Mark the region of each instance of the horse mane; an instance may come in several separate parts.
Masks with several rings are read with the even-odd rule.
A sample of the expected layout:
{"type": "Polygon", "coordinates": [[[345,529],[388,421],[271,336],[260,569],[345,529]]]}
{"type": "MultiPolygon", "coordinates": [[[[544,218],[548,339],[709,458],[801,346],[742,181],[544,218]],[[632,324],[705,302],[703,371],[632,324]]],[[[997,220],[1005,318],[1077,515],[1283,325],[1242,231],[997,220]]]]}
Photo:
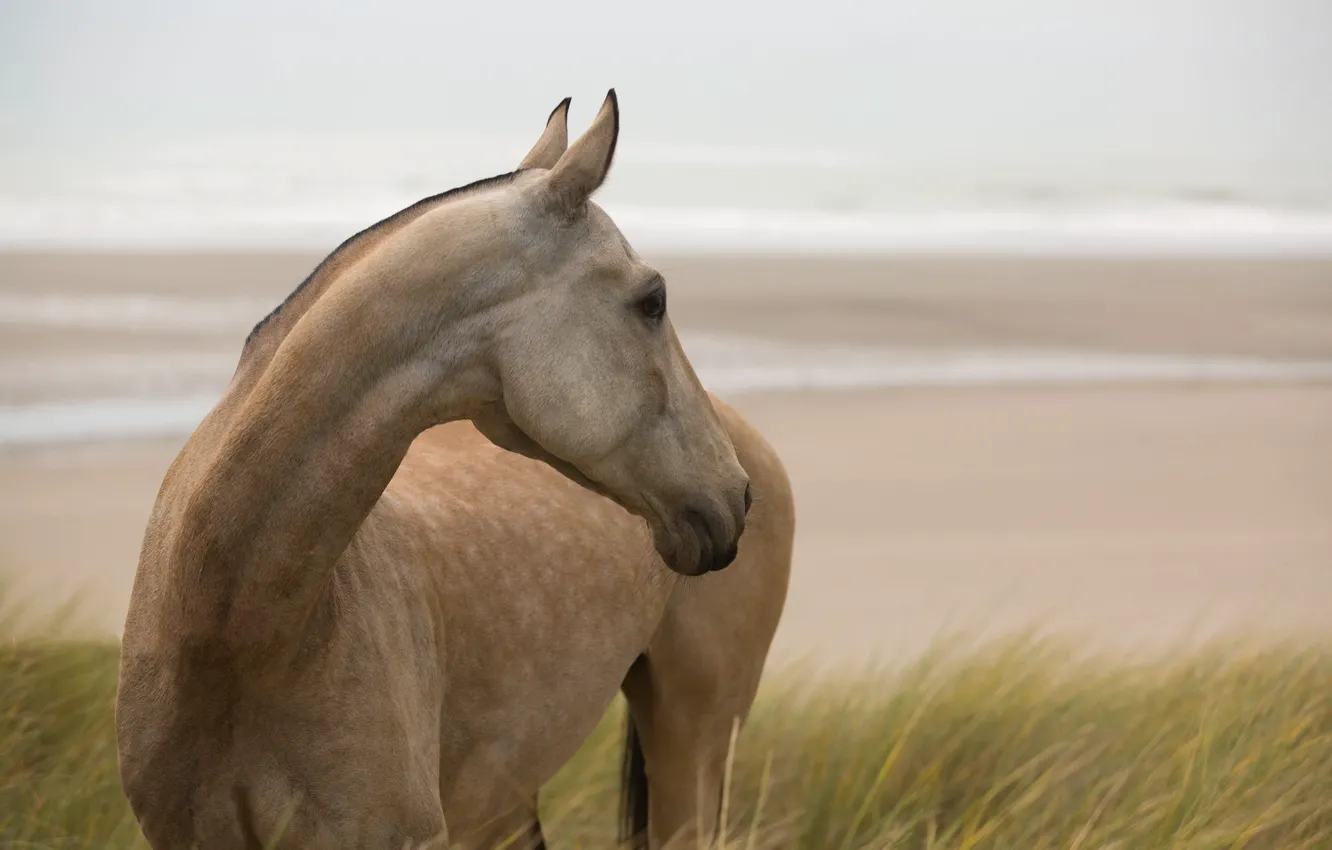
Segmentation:
{"type": "Polygon", "coordinates": [[[353,249],[397,226],[403,225],[446,201],[474,192],[511,182],[526,169],[521,169],[486,178],[424,198],[397,212],[365,228],[344,240],[317,265],[274,309],[256,323],[247,336],[242,351],[242,358],[262,331],[314,282],[322,279],[323,273],[353,249]]]}

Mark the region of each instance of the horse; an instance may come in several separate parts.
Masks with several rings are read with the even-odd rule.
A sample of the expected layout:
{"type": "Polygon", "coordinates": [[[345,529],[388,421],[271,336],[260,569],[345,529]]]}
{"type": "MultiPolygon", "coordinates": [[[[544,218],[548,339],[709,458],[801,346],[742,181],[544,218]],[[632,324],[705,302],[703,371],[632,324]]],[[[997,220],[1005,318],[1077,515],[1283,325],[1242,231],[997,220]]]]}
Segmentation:
{"type": "Polygon", "coordinates": [[[115,721],[121,784],[140,829],[153,849],[437,847],[545,846],[536,806],[538,791],[584,742],[621,690],[626,700],[623,837],[649,847],[714,836],[731,729],[747,715],[786,599],[795,521],[791,484],[775,451],[741,414],[702,388],[666,313],[666,284],[590,197],[607,179],[619,133],[619,100],[611,89],[587,132],[569,145],[566,97],[516,170],[425,199],[344,240],[247,338],[231,383],[167,469],[146,527],[122,639],[115,721]]]}

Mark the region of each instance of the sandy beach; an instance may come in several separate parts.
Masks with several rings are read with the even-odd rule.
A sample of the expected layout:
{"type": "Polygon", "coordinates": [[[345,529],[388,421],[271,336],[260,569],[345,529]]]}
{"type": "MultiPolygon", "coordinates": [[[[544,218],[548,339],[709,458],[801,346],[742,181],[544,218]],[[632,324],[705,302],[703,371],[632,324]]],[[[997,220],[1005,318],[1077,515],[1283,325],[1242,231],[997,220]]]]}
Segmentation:
{"type": "MultiPolygon", "coordinates": [[[[776,648],[779,659],[809,654],[830,662],[917,652],[942,630],[1011,630],[1041,623],[1113,643],[1159,644],[1229,629],[1332,630],[1332,381],[1232,381],[1204,383],[1169,381],[774,391],[727,394],[770,437],[793,476],[799,516],[794,582],[776,648]]],[[[939,351],[1041,350],[1316,361],[1332,359],[1332,261],[926,258],[907,260],[653,257],[671,282],[671,311],[681,332],[742,335],[793,344],[887,346],[939,351]]],[[[233,298],[275,305],[319,258],[301,254],[195,255],[0,254],[0,297],[13,307],[0,325],[0,405],[39,403],[96,390],[78,382],[78,363],[118,358],[235,360],[245,328],[221,322],[181,329],[144,322],[130,329],[33,314],[31,304],[59,297],[208,299],[233,298]]],[[[47,604],[80,593],[88,627],[114,635],[121,625],[146,515],[182,436],[0,447],[0,565],[23,597],[47,604]]]]}

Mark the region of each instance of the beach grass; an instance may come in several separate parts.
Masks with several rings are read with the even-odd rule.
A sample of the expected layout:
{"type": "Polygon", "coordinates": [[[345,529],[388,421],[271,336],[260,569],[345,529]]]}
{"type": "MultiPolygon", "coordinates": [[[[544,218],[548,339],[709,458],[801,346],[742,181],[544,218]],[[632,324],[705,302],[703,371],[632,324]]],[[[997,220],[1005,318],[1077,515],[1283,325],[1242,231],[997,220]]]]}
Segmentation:
{"type": "MultiPolygon", "coordinates": [[[[1058,640],[1026,636],[984,645],[946,644],[905,666],[838,674],[791,668],[771,671],[752,715],[735,742],[724,809],[729,849],[994,848],[1145,848],[1332,848],[1332,645],[1231,640],[1157,660],[1092,655],[1058,640]]],[[[118,784],[113,726],[117,649],[110,643],[28,631],[26,637],[0,634],[0,848],[144,848],[118,784]]],[[[542,792],[542,816],[552,848],[613,847],[619,775],[622,706],[617,703],[578,754],[542,792]]]]}

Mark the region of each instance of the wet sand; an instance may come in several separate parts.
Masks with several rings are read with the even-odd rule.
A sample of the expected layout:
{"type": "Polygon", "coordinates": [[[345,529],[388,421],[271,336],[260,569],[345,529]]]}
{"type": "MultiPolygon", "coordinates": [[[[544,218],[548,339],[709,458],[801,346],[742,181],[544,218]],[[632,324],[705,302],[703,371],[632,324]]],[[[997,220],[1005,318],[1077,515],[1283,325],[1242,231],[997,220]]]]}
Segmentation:
{"type": "MultiPolygon", "coordinates": [[[[800,340],[914,347],[1035,348],[1086,348],[1098,351],[1244,355],[1289,358],[1332,358],[1332,259],[1115,259],[942,257],[893,260],[853,258],[740,258],[649,256],[669,281],[672,314],[677,327],[800,340]]],[[[53,254],[0,252],[0,296],[149,294],[163,296],[253,299],[260,318],[264,305],[276,305],[320,260],[315,254],[53,254]]],[[[142,334],[83,329],[79,333],[0,325],[0,368],[21,352],[68,349],[141,350],[155,340],[142,334]]],[[[238,352],[245,330],[218,335],[154,334],[164,343],[238,352]]]]}
{"type": "MultiPolygon", "coordinates": [[[[943,629],[1005,630],[1043,623],[1106,642],[1159,643],[1236,628],[1332,630],[1332,383],[1161,385],[1003,387],[750,394],[733,397],[778,448],[794,480],[799,515],[795,576],[776,651],[781,659],[806,654],[831,662],[914,653],[943,629]]],[[[1332,264],[1307,261],[988,260],[975,258],[906,261],[664,258],[677,327],[811,341],[949,348],[1053,348],[1091,351],[1236,355],[1293,359],[1332,358],[1332,264]]],[[[81,591],[87,625],[113,635],[120,627],[146,516],[163,473],[181,442],[175,438],[0,450],[0,565],[24,595],[48,602],[81,591]]],[[[185,297],[231,295],[276,303],[318,259],[307,255],[189,256],[0,255],[0,294],[153,293],[185,297]]],[[[11,323],[0,327],[0,370],[25,369],[44,358],[119,352],[237,352],[245,331],[136,332],[11,323]]]]}

